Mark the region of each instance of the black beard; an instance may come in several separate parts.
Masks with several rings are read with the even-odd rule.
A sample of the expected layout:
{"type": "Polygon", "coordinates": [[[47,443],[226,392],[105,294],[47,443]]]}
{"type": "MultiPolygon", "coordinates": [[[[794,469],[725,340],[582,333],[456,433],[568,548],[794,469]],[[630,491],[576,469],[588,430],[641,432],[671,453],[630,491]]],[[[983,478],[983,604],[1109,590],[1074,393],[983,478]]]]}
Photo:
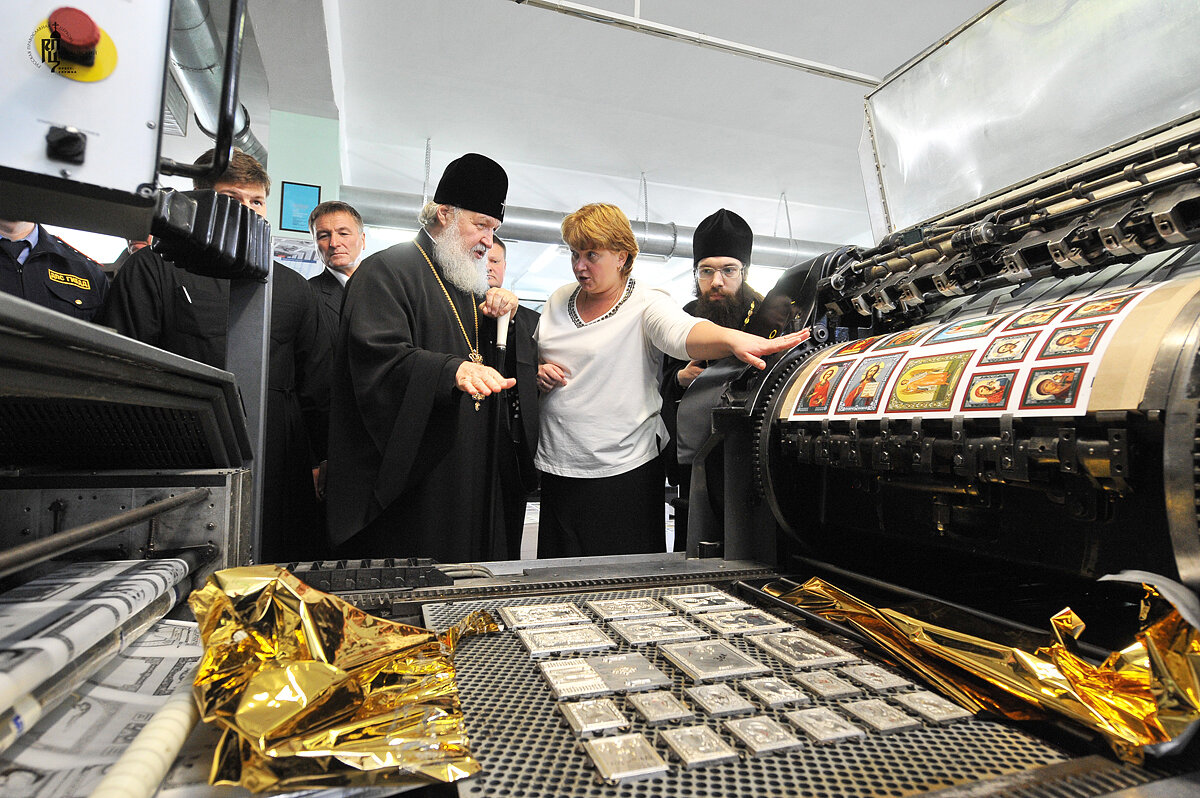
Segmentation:
{"type": "Polygon", "coordinates": [[[740,329],[743,325],[751,305],[755,298],[752,291],[747,284],[743,283],[740,287],[736,295],[717,301],[712,301],[697,289],[697,302],[691,313],[696,317],[706,319],[722,327],[734,329],[740,329]]]}

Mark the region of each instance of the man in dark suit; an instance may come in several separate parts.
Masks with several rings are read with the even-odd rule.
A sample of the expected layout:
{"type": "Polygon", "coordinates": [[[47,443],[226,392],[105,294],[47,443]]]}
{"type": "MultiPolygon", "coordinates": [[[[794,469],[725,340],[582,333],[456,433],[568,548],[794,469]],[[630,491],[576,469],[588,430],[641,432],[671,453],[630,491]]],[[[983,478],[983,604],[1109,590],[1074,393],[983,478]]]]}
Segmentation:
{"type": "MultiPolygon", "coordinates": [[[[499,369],[505,376],[517,378],[516,387],[505,391],[505,411],[501,420],[501,443],[498,454],[509,559],[520,559],[520,553],[527,495],[538,488],[538,474],[532,462],[537,448],[538,432],[537,349],[533,337],[541,314],[520,305],[508,320],[507,346],[499,369]]],[[[493,244],[488,253],[487,274],[489,287],[502,287],[506,271],[506,244],[498,237],[493,237],[493,244]]]]}
{"type": "Polygon", "coordinates": [[[310,214],[309,227],[317,246],[318,254],[326,269],[309,280],[311,286],[321,299],[323,317],[331,330],[337,330],[344,293],[344,286],[357,267],[365,247],[365,236],[362,218],[358,211],[349,204],[338,201],[328,201],[319,204],[310,214]]]}

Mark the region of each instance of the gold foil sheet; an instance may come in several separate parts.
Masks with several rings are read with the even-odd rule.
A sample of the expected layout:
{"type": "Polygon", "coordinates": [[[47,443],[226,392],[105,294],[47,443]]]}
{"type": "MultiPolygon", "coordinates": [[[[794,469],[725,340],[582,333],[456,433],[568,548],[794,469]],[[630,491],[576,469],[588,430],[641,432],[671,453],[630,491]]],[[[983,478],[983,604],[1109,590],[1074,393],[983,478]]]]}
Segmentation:
{"type": "Polygon", "coordinates": [[[1027,651],[947,628],[885,608],[875,608],[817,577],[790,591],[780,584],[767,585],[765,590],[794,605],[861,632],[945,694],[974,712],[987,711],[1015,720],[1065,718],[1099,733],[1122,760],[1141,763],[1146,747],[1171,742],[1200,720],[1200,635],[1154,587],[1146,584],[1140,624],[1131,644],[1095,666],[1078,655],[1076,643],[1085,623],[1068,608],[1049,619],[1055,643],[1027,651]]]}
{"type": "Polygon", "coordinates": [[[476,773],[480,767],[469,753],[451,656],[462,637],[498,630],[488,613],[475,613],[444,634],[374,617],[333,596],[311,588],[285,570],[271,565],[220,570],[189,598],[206,651],[193,685],[202,718],[224,730],[213,760],[210,783],[240,785],[256,792],[376,784],[410,784],[453,781],[476,773]]]}

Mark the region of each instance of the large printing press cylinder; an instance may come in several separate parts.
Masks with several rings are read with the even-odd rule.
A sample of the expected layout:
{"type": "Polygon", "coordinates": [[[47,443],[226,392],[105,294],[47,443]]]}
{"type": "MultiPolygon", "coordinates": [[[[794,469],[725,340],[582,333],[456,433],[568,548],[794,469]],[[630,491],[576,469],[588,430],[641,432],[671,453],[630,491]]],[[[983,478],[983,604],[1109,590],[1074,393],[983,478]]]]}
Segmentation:
{"type": "Polygon", "coordinates": [[[988,568],[1022,569],[1045,578],[1088,579],[1131,568],[1159,573],[1193,586],[1200,584],[1196,500],[1199,280],[1185,251],[1164,267],[1125,267],[1121,278],[1102,273],[1076,285],[1052,280],[1004,295],[1005,303],[986,296],[909,327],[838,343],[809,346],[776,362],[743,412],[750,420],[756,491],[784,533],[786,554],[860,564],[865,573],[947,587],[987,579],[988,568]]]}

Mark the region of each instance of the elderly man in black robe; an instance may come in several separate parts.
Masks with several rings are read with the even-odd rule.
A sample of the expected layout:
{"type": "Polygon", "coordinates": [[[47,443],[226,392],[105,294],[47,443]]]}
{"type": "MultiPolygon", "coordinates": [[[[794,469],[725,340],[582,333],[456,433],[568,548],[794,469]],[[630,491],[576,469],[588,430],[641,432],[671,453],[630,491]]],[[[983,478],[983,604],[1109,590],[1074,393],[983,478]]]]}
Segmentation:
{"type": "Polygon", "coordinates": [[[413,242],[400,244],[364,260],[348,285],[335,355],[327,489],[329,535],[339,557],[430,557],[442,562],[465,562],[504,558],[506,548],[495,461],[491,403],[516,383],[483,362],[483,353],[494,351],[496,318],[517,308],[517,296],[504,289],[487,287],[486,256],[503,216],[508,180],[503,168],[490,159],[472,152],[450,163],[419,219],[422,229],[413,242]]]}

